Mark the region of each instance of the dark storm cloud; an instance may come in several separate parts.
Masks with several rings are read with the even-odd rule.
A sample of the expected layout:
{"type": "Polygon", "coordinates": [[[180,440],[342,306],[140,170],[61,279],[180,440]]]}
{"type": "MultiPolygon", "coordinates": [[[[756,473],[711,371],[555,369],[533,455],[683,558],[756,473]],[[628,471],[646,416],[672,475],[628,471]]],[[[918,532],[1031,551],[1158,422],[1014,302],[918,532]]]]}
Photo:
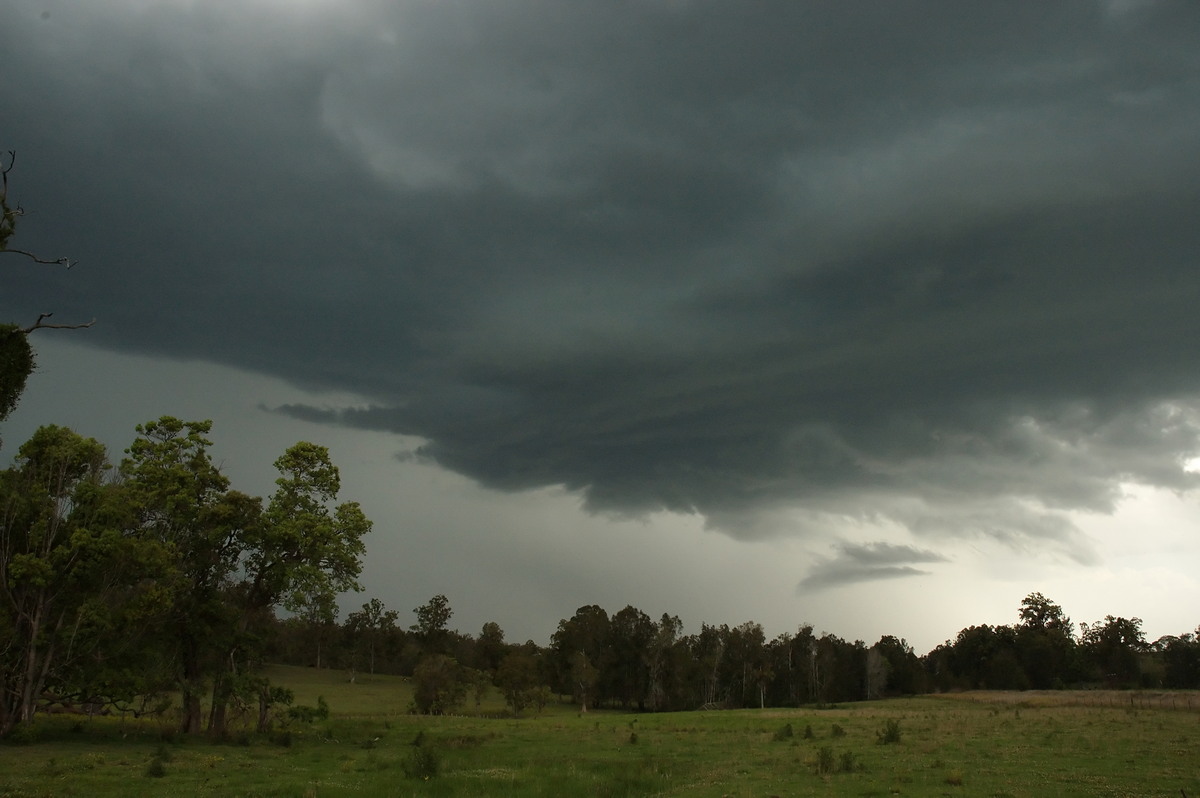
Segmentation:
{"type": "Polygon", "coordinates": [[[933,552],[909,546],[878,542],[859,545],[853,544],[841,544],[835,558],[817,562],[810,574],[801,580],[797,586],[797,592],[805,592],[864,582],[925,575],[929,572],[913,567],[912,563],[928,563],[947,562],[945,558],[933,552]]]}
{"type": "Polygon", "coordinates": [[[1187,489],[1196,481],[1182,463],[1197,451],[1200,216],[1200,6],[1189,2],[1077,2],[1046,4],[719,2],[347,2],[289,12],[278,4],[248,2],[240,12],[203,4],[113,0],[41,14],[16,0],[2,0],[4,146],[22,150],[16,181],[28,208],[22,243],[70,252],[82,265],[67,275],[21,273],[3,299],[5,312],[100,317],[94,340],[105,346],[228,363],[366,396],[369,408],[280,408],[283,413],[424,438],[419,454],[502,490],[558,484],[583,491],[591,509],[628,514],[663,508],[702,513],[726,532],[750,536],[758,512],[798,506],[809,513],[895,520],[920,533],[1049,542],[1081,562],[1092,556],[1073,536],[1067,510],[1111,510],[1124,480],[1187,489]]]}

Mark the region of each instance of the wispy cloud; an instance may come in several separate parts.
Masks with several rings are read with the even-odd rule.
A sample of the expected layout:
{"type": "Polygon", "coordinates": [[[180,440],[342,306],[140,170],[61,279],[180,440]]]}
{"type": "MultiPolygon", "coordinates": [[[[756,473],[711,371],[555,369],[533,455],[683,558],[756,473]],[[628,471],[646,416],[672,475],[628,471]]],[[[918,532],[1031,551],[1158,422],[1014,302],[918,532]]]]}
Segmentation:
{"type": "Polygon", "coordinates": [[[928,571],[913,567],[912,563],[932,563],[947,562],[947,558],[932,551],[910,546],[881,542],[864,544],[840,543],[833,558],[817,560],[808,575],[797,584],[797,592],[811,592],[851,584],[874,581],[928,575],[928,571]]]}

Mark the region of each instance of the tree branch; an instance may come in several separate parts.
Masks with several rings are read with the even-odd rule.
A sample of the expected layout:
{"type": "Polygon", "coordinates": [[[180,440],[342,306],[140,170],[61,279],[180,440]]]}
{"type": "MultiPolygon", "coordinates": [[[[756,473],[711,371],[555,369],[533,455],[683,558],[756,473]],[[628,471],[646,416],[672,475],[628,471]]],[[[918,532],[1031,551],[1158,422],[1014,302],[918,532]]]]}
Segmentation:
{"type": "Polygon", "coordinates": [[[22,332],[27,334],[37,329],[74,329],[87,328],[93,326],[97,320],[94,319],[86,323],[66,324],[58,324],[44,323],[44,320],[51,317],[53,313],[41,313],[37,321],[32,325],[21,330],[22,332]]]}
{"type": "Polygon", "coordinates": [[[17,218],[24,215],[24,210],[19,203],[15,207],[8,204],[8,176],[15,166],[16,150],[8,150],[9,157],[7,166],[2,165],[0,160],[0,213],[0,254],[11,253],[24,256],[39,264],[48,265],[63,265],[69,270],[76,262],[66,257],[51,260],[42,258],[26,250],[12,249],[7,246],[7,241],[14,234],[17,218]]]}
{"type": "Polygon", "coordinates": [[[8,248],[0,249],[0,254],[9,254],[7,253],[22,255],[27,257],[39,264],[52,265],[62,265],[69,269],[78,262],[65,257],[53,260],[43,259],[28,251],[8,248]]]}

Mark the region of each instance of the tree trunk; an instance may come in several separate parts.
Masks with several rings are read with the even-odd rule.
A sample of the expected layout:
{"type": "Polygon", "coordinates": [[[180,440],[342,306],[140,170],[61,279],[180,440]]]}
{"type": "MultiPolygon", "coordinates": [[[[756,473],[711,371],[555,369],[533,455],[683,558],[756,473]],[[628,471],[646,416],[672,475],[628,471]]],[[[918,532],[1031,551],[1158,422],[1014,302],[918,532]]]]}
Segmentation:
{"type": "Polygon", "coordinates": [[[208,732],[210,736],[216,739],[224,738],[227,730],[227,709],[231,692],[227,678],[219,678],[214,685],[208,727],[208,732]]]}

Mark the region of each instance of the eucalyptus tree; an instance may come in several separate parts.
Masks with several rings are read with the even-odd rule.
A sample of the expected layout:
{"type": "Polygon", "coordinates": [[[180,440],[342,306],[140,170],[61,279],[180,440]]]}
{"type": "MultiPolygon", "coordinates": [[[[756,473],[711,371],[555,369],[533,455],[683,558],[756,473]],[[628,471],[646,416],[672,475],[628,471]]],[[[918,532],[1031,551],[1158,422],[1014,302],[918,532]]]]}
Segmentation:
{"type": "Polygon", "coordinates": [[[211,421],[184,421],[168,416],[136,427],[137,435],[121,465],[122,484],[132,517],[134,532],[167,546],[172,555],[173,568],[161,578],[161,587],[170,599],[160,622],[166,658],[172,664],[170,677],[182,700],[182,732],[199,732],[202,725],[202,697],[224,665],[224,655],[231,644],[231,632],[239,623],[238,609],[229,600],[229,591],[237,574],[247,538],[261,523],[261,500],[230,490],[230,483],[213,462],[209,453],[211,421]]]}
{"type": "Polygon", "coordinates": [[[166,416],[137,428],[138,435],[121,466],[123,486],[135,520],[136,531],[169,547],[175,565],[162,582],[170,601],[162,622],[163,640],[183,704],[182,731],[195,732],[202,728],[201,695],[212,689],[209,731],[223,734],[228,703],[234,696],[256,691],[260,700],[269,700],[270,686],[256,674],[261,664],[262,632],[275,606],[295,611],[324,602],[339,592],[356,588],[364,548],[362,539],[372,525],[354,502],[331,506],[340,489],[340,476],[325,447],[305,442],[294,444],[274,463],[280,473],[273,496],[265,508],[260,499],[235,491],[209,455],[211,421],[186,422],[166,416]]]}
{"type": "Polygon", "coordinates": [[[162,596],[146,577],[167,567],[162,551],[122,532],[118,507],[112,500],[114,487],[106,478],[108,463],[103,445],[63,427],[43,426],[19,450],[15,464],[0,475],[0,737],[33,718],[40,702],[49,694],[61,701],[105,701],[124,689],[103,666],[128,661],[129,647],[140,642],[141,621],[161,605],[162,596]]]}

